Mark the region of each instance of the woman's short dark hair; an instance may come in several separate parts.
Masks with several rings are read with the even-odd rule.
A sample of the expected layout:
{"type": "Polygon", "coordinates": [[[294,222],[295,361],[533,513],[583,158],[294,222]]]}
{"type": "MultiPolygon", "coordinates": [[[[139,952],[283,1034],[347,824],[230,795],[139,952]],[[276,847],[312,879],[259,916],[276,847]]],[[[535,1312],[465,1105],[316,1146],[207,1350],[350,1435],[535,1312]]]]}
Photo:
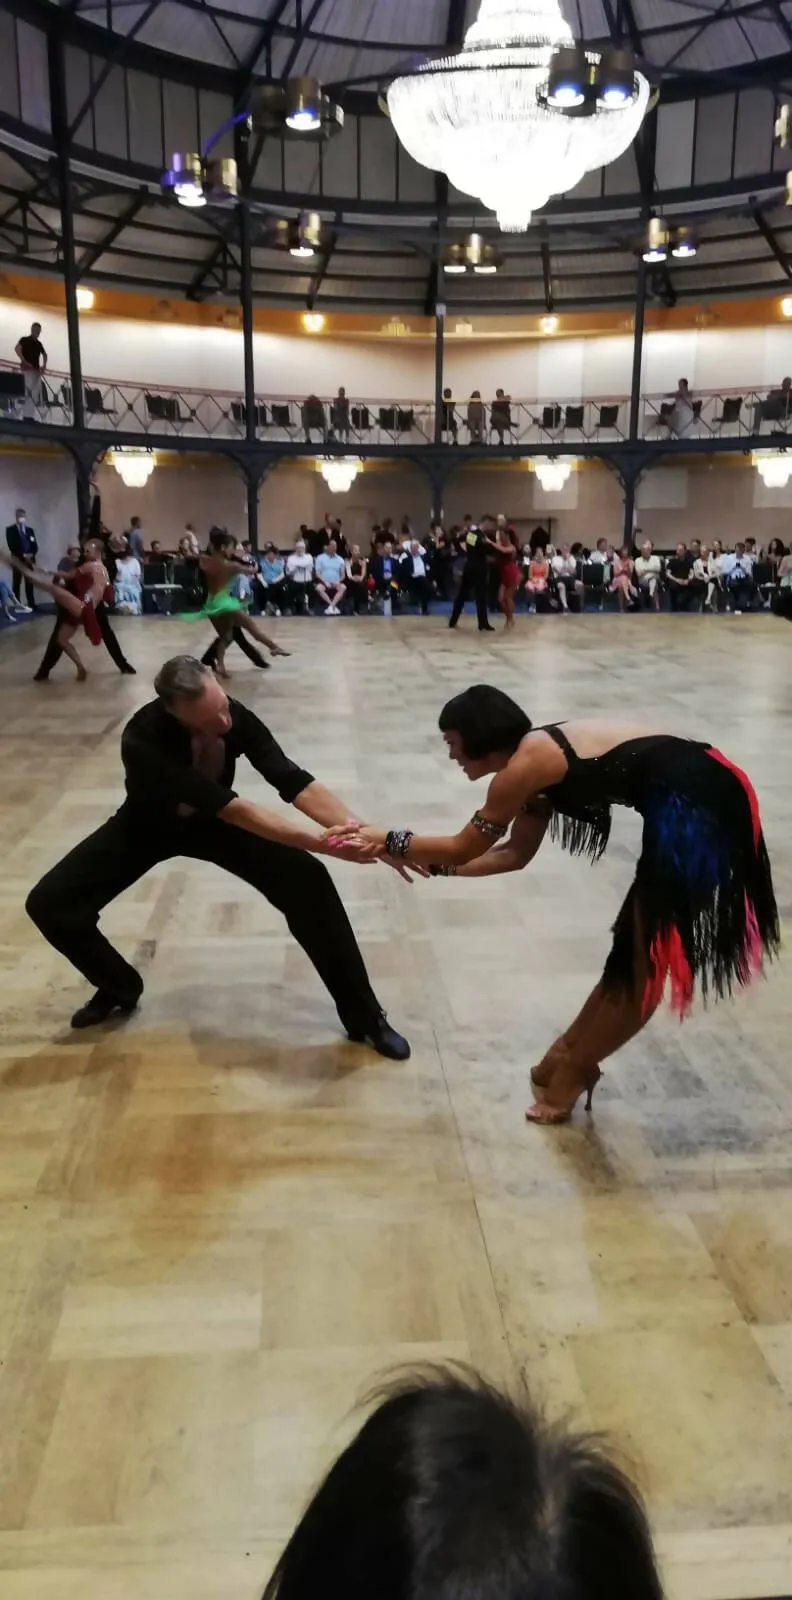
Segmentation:
{"type": "Polygon", "coordinates": [[[453,698],[443,707],[439,719],[439,727],[442,732],[456,731],[460,735],[465,755],[472,759],[479,759],[501,751],[513,752],[532,727],[531,721],[521,707],[501,690],[489,685],[474,685],[453,698]]]}
{"type": "Polygon", "coordinates": [[[644,1504],[629,1478],[610,1458],[601,1441],[544,1422],[526,1399],[519,1405],[472,1374],[434,1370],[422,1377],[410,1376],[380,1396],[379,1405],[329,1471],[291,1537],[266,1588],[263,1600],[663,1600],[644,1504]]]}

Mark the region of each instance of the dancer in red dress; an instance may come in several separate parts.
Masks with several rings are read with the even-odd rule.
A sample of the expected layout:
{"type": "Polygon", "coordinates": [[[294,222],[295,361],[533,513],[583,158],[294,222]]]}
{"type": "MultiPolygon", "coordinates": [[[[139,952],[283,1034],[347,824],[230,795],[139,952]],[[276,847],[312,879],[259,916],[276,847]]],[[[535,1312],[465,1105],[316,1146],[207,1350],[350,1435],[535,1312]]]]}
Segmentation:
{"type": "Polygon", "coordinates": [[[511,531],[505,521],[498,518],[495,540],[488,536],[487,542],[493,550],[497,559],[499,571],[498,605],[505,619],[505,631],[514,627],[514,597],[520,584],[520,572],[515,544],[511,531]]]}
{"type": "MultiPolygon", "coordinates": [[[[58,647],[72,660],[76,668],[78,681],[84,681],[88,674],[73,641],[77,630],[82,626],[91,644],[98,647],[103,641],[95,609],[108,593],[112,596],[108,573],[103,563],[101,542],[89,539],[83,548],[84,562],[70,577],[70,588],[55,574],[42,572],[39,568],[28,574],[29,581],[53,598],[62,615],[56,634],[58,647]]],[[[15,558],[3,556],[10,566],[17,566],[15,558]]]]}

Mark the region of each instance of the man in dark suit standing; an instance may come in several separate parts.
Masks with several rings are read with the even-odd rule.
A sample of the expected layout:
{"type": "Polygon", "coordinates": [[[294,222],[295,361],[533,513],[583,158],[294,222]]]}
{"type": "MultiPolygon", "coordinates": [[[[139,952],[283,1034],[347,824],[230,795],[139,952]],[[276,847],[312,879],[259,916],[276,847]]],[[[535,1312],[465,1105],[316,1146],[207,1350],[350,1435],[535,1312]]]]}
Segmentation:
{"type": "MultiPolygon", "coordinates": [[[[31,569],[35,567],[38,547],[35,531],[27,523],[24,507],[16,510],[16,521],[6,528],[6,541],[9,552],[31,569]]],[[[29,607],[35,611],[35,592],[32,584],[25,578],[26,601],[29,607]]],[[[15,568],[13,578],[13,588],[16,599],[19,600],[22,583],[22,574],[15,568]]]]}

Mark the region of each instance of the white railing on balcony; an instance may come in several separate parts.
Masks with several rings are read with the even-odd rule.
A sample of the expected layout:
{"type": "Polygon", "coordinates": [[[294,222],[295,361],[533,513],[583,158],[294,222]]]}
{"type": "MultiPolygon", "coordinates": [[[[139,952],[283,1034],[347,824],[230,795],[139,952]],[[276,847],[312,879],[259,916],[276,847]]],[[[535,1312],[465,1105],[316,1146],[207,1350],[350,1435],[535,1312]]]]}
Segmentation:
{"type": "MultiPolygon", "coordinates": [[[[498,447],[561,445],[573,455],[577,444],[619,443],[628,436],[630,400],[625,394],[592,398],[455,400],[443,405],[442,442],[498,447]]],[[[256,399],[256,438],[262,442],[310,444],[354,449],[373,444],[399,445],[411,450],[435,442],[435,410],[431,399],[349,396],[344,407],[331,396],[275,395],[259,392],[256,399]]],[[[85,377],[83,391],[86,427],[97,432],[234,441],[246,438],[246,404],[239,392],[85,377]]],[[[792,431],[792,392],[764,388],[697,391],[686,398],[646,393],[640,396],[639,435],[648,440],[767,436],[769,440],[792,431]]],[[[24,374],[10,362],[0,362],[0,415],[6,419],[72,426],[73,420],[72,388],[68,374],[52,370],[43,375],[39,395],[26,394],[24,374]]]]}

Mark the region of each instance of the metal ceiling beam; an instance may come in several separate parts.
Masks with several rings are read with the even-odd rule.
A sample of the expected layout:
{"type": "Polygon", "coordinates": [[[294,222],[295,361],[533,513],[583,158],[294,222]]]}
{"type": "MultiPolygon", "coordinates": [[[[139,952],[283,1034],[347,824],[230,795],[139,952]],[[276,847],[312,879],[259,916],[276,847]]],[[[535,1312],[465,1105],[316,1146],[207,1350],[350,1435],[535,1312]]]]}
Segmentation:
{"type": "Polygon", "coordinates": [[[311,281],[309,292],[306,303],[308,311],[313,309],[338,243],[338,232],[334,229],[328,239],[327,244],[322,253],[318,267],[311,281]]]}
{"type": "Polygon", "coordinates": [[[151,0],[138,17],[129,32],[120,39],[115,35],[116,44],[115,49],[105,62],[97,78],[68,129],[68,138],[73,139],[75,133],[115,67],[122,65],[128,44],[133,42],[159,7],[161,0],[151,0]]]}
{"type": "Polygon", "coordinates": [[[120,235],[132,222],[149,198],[147,190],[141,190],[114,222],[106,234],[86,251],[76,264],[77,279],[84,277],[106,251],[110,249],[120,235]]]}
{"type": "Polygon", "coordinates": [[[783,249],[773,229],[758,206],[752,206],[751,211],[758,230],[765,240],[771,252],[782,268],[787,278],[792,279],[792,263],[789,256],[783,249]]]}
{"type": "Polygon", "coordinates": [[[541,245],[541,253],[544,293],[545,304],[548,314],[553,312],[555,303],[553,289],[550,247],[546,238],[541,245]]]}

